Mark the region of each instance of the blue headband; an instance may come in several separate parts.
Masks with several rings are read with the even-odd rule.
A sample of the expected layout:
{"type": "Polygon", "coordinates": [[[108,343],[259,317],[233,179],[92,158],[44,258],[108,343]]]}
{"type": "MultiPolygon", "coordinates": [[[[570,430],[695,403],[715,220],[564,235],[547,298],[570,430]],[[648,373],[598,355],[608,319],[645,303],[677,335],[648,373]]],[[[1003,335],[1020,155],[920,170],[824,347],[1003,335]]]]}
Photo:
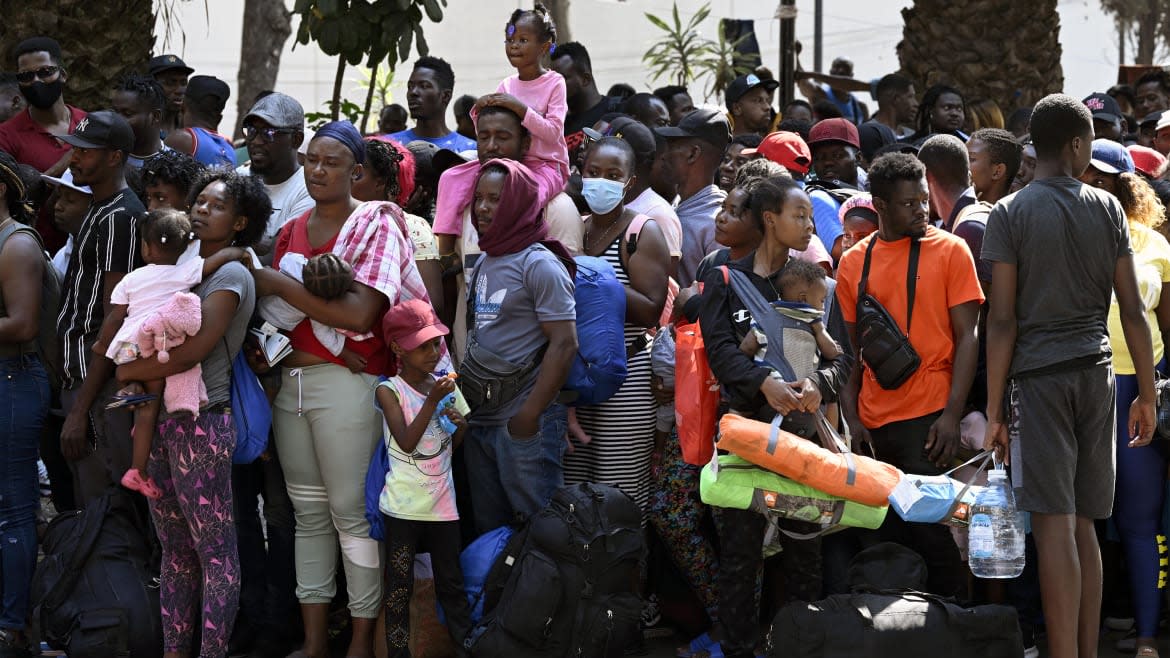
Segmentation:
{"type": "Polygon", "coordinates": [[[356,163],[363,164],[366,158],[365,142],[357,128],[350,121],[342,120],[328,123],[316,131],[315,138],[327,137],[336,140],[348,148],[352,153],[356,163]]]}

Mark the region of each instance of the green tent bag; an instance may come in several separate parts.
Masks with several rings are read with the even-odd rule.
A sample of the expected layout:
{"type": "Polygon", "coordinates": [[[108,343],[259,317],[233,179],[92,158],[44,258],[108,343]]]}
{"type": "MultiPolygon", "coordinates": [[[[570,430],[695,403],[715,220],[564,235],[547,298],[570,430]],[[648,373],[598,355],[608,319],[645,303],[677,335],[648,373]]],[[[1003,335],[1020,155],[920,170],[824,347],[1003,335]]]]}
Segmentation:
{"type": "Polygon", "coordinates": [[[701,471],[700,490],[702,502],[712,506],[756,511],[762,514],[774,514],[780,517],[817,524],[826,528],[838,525],[875,529],[882,524],[888,508],[869,506],[839,498],[758,467],[735,455],[720,455],[717,474],[712,464],[708,463],[701,471]]]}

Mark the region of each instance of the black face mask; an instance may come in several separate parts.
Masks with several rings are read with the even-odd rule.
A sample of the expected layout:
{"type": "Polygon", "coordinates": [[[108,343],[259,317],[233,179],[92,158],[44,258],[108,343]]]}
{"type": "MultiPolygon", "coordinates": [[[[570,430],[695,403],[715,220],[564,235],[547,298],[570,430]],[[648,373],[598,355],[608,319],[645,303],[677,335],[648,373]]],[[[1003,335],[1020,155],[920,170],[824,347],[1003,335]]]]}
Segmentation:
{"type": "Polygon", "coordinates": [[[22,94],[27,100],[31,106],[40,109],[47,109],[53,106],[55,102],[59,99],[62,93],[63,85],[63,81],[60,79],[49,83],[35,82],[29,86],[22,85],[19,87],[22,94]]]}

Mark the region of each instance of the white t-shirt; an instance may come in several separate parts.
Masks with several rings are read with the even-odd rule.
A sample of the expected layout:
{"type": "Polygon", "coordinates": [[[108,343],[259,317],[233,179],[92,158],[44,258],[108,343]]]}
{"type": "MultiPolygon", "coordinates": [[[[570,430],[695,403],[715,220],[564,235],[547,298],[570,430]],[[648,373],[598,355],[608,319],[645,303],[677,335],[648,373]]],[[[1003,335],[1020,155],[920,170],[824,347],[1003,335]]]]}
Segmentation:
{"type": "Polygon", "coordinates": [[[640,214],[644,214],[655,220],[665,237],[671,258],[681,257],[682,237],[681,223],[675,211],[667,201],[652,189],[648,188],[631,202],[627,203],[626,207],[640,214]]]}
{"type": "MultiPolygon", "coordinates": [[[[302,166],[298,165],[294,173],[285,181],[275,185],[265,184],[272,206],[272,211],[261,243],[266,245],[265,253],[270,252],[272,243],[280,229],[288,222],[314,207],[315,203],[308,193],[302,166]]],[[[237,168],[236,172],[245,175],[251,175],[250,164],[237,168]]]]}

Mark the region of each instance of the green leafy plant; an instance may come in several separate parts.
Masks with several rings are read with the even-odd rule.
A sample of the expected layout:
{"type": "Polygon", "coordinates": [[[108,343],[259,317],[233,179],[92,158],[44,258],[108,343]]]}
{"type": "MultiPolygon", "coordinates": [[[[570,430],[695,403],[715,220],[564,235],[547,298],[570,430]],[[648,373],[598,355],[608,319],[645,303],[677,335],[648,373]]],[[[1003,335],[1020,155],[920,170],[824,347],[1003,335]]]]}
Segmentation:
{"type": "Polygon", "coordinates": [[[714,96],[721,101],[724,90],[737,77],[751,73],[754,69],[752,59],[737,49],[742,42],[747,39],[749,35],[744,35],[733,41],[728,41],[722,27],[718,32],[718,40],[713,43],[710,55],[698,61],[698,68],[710,77],[704,93],[708,98],[714,96]]]}
{"type": "Polygon", "coordinates": [[[710,5],[705,3],[684,26],[681,21],[676,1],[672,11],[672,22],[668,24],[665,20],[648,12],[644,14],[648,21],[664,33],[643,55],[643,61],[651,70],[653,82],[669,75],[674,84],[686,86],[695,79],[703,69],[702,61],[711,57],[715,52],[714,42],[701,36],[697,27],[710,15],[710,5]]]}
{"type": "MultiPolygon", "coordinates": [[[[339,118],[343,105],[341,91],[346,65],[359,65],[364,59],[376,78],[378,69],[385,63],[392,71],[398,62],[407,60],[413,46],[421,56],[430,52],[423,31],[423,16],[433,22],[440,22],[448,0],[296,0],[293,12],[301,17],[296,37],[297,43],[306,45],[314,41],[325,54],[339,57],[330,109],[334,120],[339,118]]],[[[365,111],[359,114],[363,124],[368,118],[374,88],[369,86],[365,111]]]]}
{"type": "Polygon", "coordinates": [[[326,111],[305,113],[307,126],[314,131],[318,130],[326,124],[335,120],[345,119],[357,125],[362,117],[363,107],[343,97],[337,105],[333,100],[323,102],[326,111]]]}

